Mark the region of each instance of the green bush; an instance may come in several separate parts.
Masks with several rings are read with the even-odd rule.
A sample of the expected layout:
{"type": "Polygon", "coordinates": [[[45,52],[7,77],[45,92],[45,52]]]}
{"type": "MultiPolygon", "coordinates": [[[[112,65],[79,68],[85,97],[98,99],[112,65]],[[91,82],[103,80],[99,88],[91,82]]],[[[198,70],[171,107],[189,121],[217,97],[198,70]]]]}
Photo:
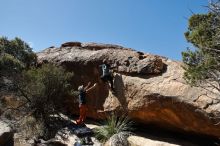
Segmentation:
{"type": "Polygon", "coordinates": [[[5,37],[0,37],[0,93],[13,93],[20,103],[17,107],[10,107],[4,106],[4,109],[1,108],[3,106],[2,103],[0,108],[3,114],[9,118],[14,120],[18,120],[16,124],[11,126],[17,129],[23,130],[24,133],[27,133],[27,137],[32,135],[28,133],[32,127],[33,132],[36,131],[34,135],[42,136],[42,128],[43,130],[43,135],[49,138],[56,129],[53,125],[60,126],[55,122],[52,121],[57,118],[53,115],[58,114],[63,110],[65,105],[64,103],[65,99],[71,92],[70,80],[74,73],[66,72],[64,68],[51,64],[45,64],[38,68],[36,68],[37,58],[31,47],[26,43],[20,39],[16,38],[12,40],[9,40],[5,37]],[[21,117],[23,122],[19,122],[21,117]]]}
{"type": "Polygon", "coordinates": [[[30,70],[24,71],[23,70],[22,75],[19,81],[16,85],[19,92],[19,96],[25,98],[27,103],[24,108],[25,112],[29,115],[33,115],[36,120],[41,121],[42,121],[44,126],[45,126],[45,131],[47,131],[47,135],[50,134],[48,129],[46,128],[52,128],[53,130],[53,123],[54,115],[56,115],[60,113],[65,108],[64,104],[65,98],[66,97],[70,94],[71,89],[70,80],[74,73],[66,72],[64,68],[55,66],[56,65],[50,64],[45,64],[38,68],[31,68],[30,70]]]}
{"type": "Polygon", "coordinates": [[[44,114],[48,115],[53,114],[53,112],[63,107],[62,103],[63,103],[65,97],[70,93],[71,89],[70,83],[69,82],[71,78],[73,75],[73,73],[66,72],[62,67],[58,67],[54,65],[50,64],[44,64],[42,67],[38,68],[33,68],[29,70],[23,72],[22,75],[20,82],[18,83],[18,87],[23,96],[25,96],[25,97],[29,103],[31,109],[35,112],[36,116],[44,116],[44,114]]]}
{"type": "Polygon", "coordinates": [[[128,144],[127,137],[132,134],[132,132],[131,134],[133,122],[129,120],[127,116],[122,116],[118,117],[114,114],[110,115],[112,116],[107,117],[107,119],[104,124],[104,126],[99,127],[95,129],[95,136],[99,141],[104,142],[109,141],[110,145],[126,145],[128,144]]]}
{"type": "Polygon", "coordinates": [[[4,71],[4,74],[6,74],[10,72],[15,72],[19,71],[25,67],[24,65],[21,61],[17,59],[13,56],[9,54],[5,54],[1,56],[0,59],[0,67],[2,74],[4,71]]]}
{"type": "Polygon", "coordinates": [[[204,88],[209,87],[206,89],[212,88],[220,91],[220,56],[219,58],[220,50],[220,14],[220,0],[216,0],[211,2],[209,6],[209,12],[205,14],[194,14],[189,18],[188,23],[188,29],[185,35],[187,41],[191,43],[196,49],[192,50],[188,49],[182,53],[183,62],[185,63],[184,67],[185,71],[184,76],[185,80],[190,84],[194,86],[201,86],[204,88]]]}
{"type": "Polygon", "coordinates": [[[11,86],[16,79],[17,81],[17,77],[18,77],[22,71],[22,70],[30,68],[31,66],[35,66],[37,59],[36,55],[32,50],[29,45],[20,39],[18,38],[12,39],[14,40],[9,40],[5,37],[0,37],[0,91],[12,92],[13,88],[13,86],[11,86]],[[4,82],[4,78],[5,78],[11,82],[12,84],[8,84],[4,82]]]}
{"type": "Polygon", "coordinates": [[[30,67],[32,65],[36,64],[37,58],[35,53],[33,52],[31,47],[25,42],[19,38],[16,37],[15,39],[11,40],[9,40],[5,37],[0,37],[0,55],[8,54],[12,56],[24,64],[25,67],[30,67]]]}

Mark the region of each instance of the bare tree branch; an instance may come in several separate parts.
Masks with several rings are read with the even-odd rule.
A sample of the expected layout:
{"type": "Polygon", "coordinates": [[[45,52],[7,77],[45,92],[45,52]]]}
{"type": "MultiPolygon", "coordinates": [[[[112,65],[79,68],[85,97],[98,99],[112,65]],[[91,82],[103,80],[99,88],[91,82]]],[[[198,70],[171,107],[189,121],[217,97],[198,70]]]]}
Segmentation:
{"type": "Polygon", "coordinates": [[[25,99],[29,102],[31,102],[30,98],[26,95],[24,91],[17,85],[16,86],[16,87],[20,93],[21,93],[24,98],[25,96],[25,99]]]}

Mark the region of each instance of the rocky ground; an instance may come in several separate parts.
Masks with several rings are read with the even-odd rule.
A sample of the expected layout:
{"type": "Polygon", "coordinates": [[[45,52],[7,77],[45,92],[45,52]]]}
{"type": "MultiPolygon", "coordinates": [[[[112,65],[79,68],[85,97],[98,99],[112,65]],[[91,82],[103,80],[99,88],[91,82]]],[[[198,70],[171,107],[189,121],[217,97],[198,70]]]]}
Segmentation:
{"type": "MultiPolygon", "coordinates": [[[[80,146],[80,144],[83,140],[83,137],[88,137],[88,133],[91,139],[92,143],[86,145],[103,146],[104,144],[100,143],[93,135],[90,135],[91,130],[100,126],[101,126],[98,122],[91,119],[86,121],[86,126],[80,127],[77,128],[78,132],[74,131],[76,128],[73,120],[68,121],[74,125],[68,126],[58,131],[55,137],[51,139],[46,141],[42,139],[35,140],[31,139],[28,140],[23,138],[19,133],[13,133],[6,123],[0,122],[1,127],[0,130],[0,142],[1,146],[30,146],[34,145],[39,146],[76,146],[80,146]]],[[[128,137],[128,139],[130,146],[211,146],[218,145],[215,140],[194,135],[189,136],[184,134],[177,133],[149,126],[150,127],[141,127],[147,130],[145,133],[140,127],[133,132],[133,135],[128,137]]]]}
{"type": "Polygon", "coordinates": [[[7,123],[6,123],[2,121],[0,121],[0,146],[9,145],[7,146],[13,145],[13,132],[7,123]]]}

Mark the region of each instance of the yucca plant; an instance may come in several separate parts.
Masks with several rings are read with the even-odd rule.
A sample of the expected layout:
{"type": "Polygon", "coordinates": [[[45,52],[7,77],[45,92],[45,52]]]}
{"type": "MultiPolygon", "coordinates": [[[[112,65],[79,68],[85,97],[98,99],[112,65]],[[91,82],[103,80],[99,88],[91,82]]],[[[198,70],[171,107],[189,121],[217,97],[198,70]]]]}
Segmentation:
{"type": "Polygon", "coordinates": [[[103,126],[99,127],[94,130],[95,132],[95,136],[99,141],[104,143],[108,141],[109,145],[113,146],[117,145],[118,146],[123,146],[128,145],[127,137],[132,134],[132,128],[133,122],[129,120],[130,119],[126,116],[122,116],[118,117],[114,114],[108,116],[103,126]]]}

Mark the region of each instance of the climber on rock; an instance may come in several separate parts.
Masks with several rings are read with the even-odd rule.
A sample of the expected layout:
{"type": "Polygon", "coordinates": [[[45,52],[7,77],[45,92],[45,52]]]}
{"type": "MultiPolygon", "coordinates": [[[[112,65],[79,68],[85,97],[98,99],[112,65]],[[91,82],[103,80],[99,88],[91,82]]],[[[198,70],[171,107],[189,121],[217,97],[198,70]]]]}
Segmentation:
{"type": "Polygon", "coordinates": [[[113,82],[113,76],[111,71],[110,70],[116,67],[111,67],[108,63],[106,59],[104,59],[103,62],[103,64],[98,66],[101,67],[102,71],[102,73],[101,77],[102,81],[107,82],[111,83],[110,84],[111,90],[114,91],[113,82]]]}
{"type": "Polygon", "coordinates": [[[97,83],[96,83],[92,86],[90,88],[91,82],[89,82],[85,88],[83,85],[82,85],[78,87],[79,95],[79,103],[80,115],[78,120],[76,120],[77,125],[83,124],[86,118],[86,112],[87,108],[86,103],[86,97],[87,93],[88,93],[94,89],[97,85],[97,83]]]}

